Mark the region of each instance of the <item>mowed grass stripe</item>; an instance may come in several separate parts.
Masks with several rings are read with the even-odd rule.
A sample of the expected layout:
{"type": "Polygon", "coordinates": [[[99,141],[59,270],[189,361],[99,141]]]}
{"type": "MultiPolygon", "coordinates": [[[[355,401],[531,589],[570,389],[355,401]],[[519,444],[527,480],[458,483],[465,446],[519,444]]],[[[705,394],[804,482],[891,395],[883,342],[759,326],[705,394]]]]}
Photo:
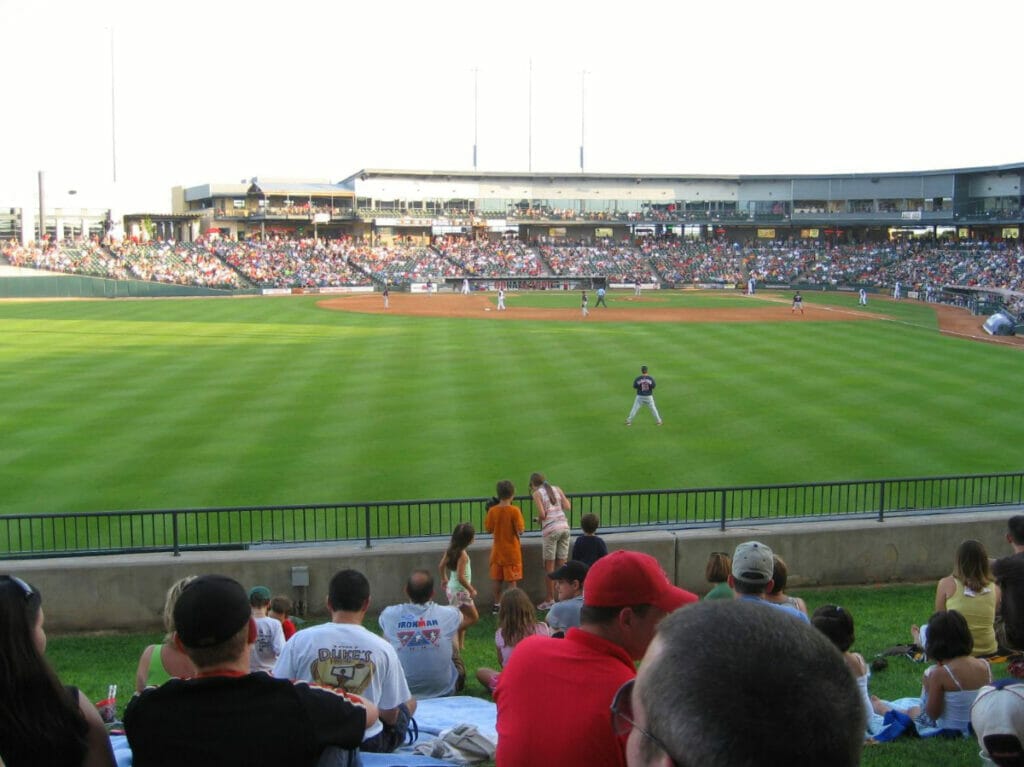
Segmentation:
{"type": "MultiPolygon", "coordinates": [[[[511,477],[523,492],[529,472],[540,469],[571,491],[717,485],[1014,469],[1012,457],[994,446],[1019,442],[1024,426],[1008,414],[1006,400],[1022,373],[1019,351],[942,337],[917,326],[887,322],[674,325],[665,323],[503,322],[358,315],[324,311],[311,298],[247,301],[211,300],[0,305],[0,394],[6,403],[0,421],[11,438],[0,445],[0,510],[14,511],[349,501],[490,494],[497,478],[511,477]],[[631,381],[645,363],[658,379],[657,401],[667,424],[657,429],[646,410],[628,430],[622,423],[632,401],[631,381]]],[[[928,307],[907,302],[899,311],[927,318],[928,307]]]]}

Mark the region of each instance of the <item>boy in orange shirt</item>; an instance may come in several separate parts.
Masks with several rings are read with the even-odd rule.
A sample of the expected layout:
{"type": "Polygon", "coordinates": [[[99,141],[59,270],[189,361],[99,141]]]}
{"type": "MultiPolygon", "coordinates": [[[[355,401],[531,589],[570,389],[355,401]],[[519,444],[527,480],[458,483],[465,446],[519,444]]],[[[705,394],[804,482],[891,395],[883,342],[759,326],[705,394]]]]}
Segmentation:
{"type": "Polygon", "coordinates": [[[520,508],[511,504],[515,491],[513,483],[507,479],[497,482],[497,491],[498,503],[488,509],[485,521],[485,530],[494,535],[490,556],[490,575],[493,587],[493,600],[492,613],[498,613],[503,583],[509,588],[515,588],[522,577],[522,560],[520,537],[526,527],[520,508]]]}

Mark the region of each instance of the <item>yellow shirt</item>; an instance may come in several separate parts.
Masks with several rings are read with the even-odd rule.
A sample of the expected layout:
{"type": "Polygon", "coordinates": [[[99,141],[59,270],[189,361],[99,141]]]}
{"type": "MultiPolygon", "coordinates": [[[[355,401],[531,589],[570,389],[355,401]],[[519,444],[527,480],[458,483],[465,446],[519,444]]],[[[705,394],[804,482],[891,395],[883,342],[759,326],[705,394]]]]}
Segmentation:
{"type": "Polygon", "coordinates": [[[997,650],[997,644],[994,628],[994,622],[996,606],[994,584],[989,584],[984,593],[969,596],[965,593],[963,583],[954,577],[956,592],[947,599],[946,609],[954,609],[961,613],[965,618],[974,640],[974,648],[972,653],[975,657],[994,654],[997,650]]]}

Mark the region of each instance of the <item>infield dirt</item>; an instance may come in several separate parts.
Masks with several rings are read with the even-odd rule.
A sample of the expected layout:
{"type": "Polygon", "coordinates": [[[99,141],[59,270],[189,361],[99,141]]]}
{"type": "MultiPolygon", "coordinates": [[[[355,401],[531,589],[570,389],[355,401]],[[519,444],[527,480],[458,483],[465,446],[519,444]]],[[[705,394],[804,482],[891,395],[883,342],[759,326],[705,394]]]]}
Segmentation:
{"type": "MultiPolygon", "coordinates": [[[[687,308],[664,306],[664,300],[652,295],[637,297],[614,297],[612,308],[592,308],[585,319],[578,308],[541,308],[516,305],[514,292],[507,300],[509,309],[498,313],[491,293],[417,295],[394,292],[390,297],[390,307],[385,310],[381,294],[373,293],[330,298],[320,302],[320,306],[330,310],[372,314],[391,314],[428,317],[483,318],[505,321],[521,320],[597,322],[676,322],[699,323],[747,322],[755,323],[780,322],[887,321],[894,319],[884,314],[866,312],[846,307],[815,303],[804,303],[805,314],[792,313],[789,300],[768,294],[760,307],[687,308]]],[[[991,337],[981,328],[984,318],[972,315],[967,309],[933,303],[941,333],[987,342],[1024,346],[1024,336],[991,337]]],[[[874,297],[874,301],[887,303],[891,300],[874,297]]]]}

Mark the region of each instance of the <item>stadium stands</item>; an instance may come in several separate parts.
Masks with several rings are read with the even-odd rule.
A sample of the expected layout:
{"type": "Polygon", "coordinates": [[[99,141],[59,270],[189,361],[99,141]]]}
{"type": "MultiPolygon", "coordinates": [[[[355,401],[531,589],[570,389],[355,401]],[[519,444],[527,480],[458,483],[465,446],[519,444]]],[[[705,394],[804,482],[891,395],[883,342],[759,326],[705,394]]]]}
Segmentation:
{"type": "Polygon", "coordinates": [[[143,244],[127,242],[106,247],[94,241],[22,246],[11,240],[0,251],[10,265],[56,272],[230,289],[295,287],[368,286],[385,282],[398,286],[429,280],[437,284],[462,277],[503,278],[580,276],[605,278],[611,283],[655,282],[676,286],[691,284],[741,284],[752,274],[761,285],[861,286],[885,288],[899,281],[906,287],[923,291],[947,285],[1018,290],[1024,285],[1024,245],[981,242],[892,242],[833,246],[825,243],[766,241],[754,244],[649,238],[635,244],[546,242],[530,244],[514,241],[443,237],[431,246],[398,242],[371,246],[347,237],[335,240],[285,239],[234,242],[226,239],[195,243],[152,242],[143,244]]]}

